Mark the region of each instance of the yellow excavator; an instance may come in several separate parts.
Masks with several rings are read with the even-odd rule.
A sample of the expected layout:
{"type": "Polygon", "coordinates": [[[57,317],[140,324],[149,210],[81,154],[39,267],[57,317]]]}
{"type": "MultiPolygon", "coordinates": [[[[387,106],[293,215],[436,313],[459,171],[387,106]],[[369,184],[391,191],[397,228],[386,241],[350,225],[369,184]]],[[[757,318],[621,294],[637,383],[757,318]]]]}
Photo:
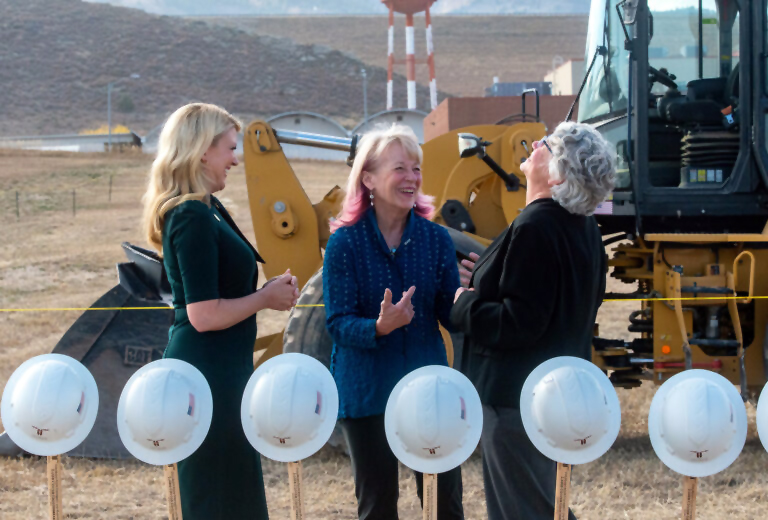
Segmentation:
{"type": "Polygon", "coordinates": [[[684,369],[701,368],[716,371],[739,386],[744,399],[758,395],[768,377],[768,272],[768,144],[766,137],[768,109],[768,76],[766,72],[768,43],[768,12],[763,0],[697,0],[592,0],[585,59],[588,66],[579,103],[579,120],[593,125],[616,147],[619,177],[613,197],[596,215],[607,245],[615,243],[610,261],[613,276],[629,285],[629,290],[608,298],[640,300],[628,319],[629,331],[638,335],[633,341],[596,337],[594,362],[612,372],[614,384],[629,387],[638,385],[640,378],[650,376],[658,384],[684,369]]]}
{"type": "MultiPolygon", "coordinates": [[[[345,192],[336,185],[318,204],[311,204],[282,150],[281,144],[312,146],[346,151],[353,157],[357,138],[348,139],[272,129],[265,121],[254,121],[246,129],[244,135],[244,153],[247,185],[256,240],[261,250],[269,252],[264,269],[266,277],[276,276],[289,268],[297,276],[302,292],[296,308],[291,312],[284,332],[261,338],[257,342],[256,351],[265,350],[258,363],[282,352],[303,352],[329,365],[332,343],[325,327],[325,312],[322,306],[322,251],[329,237],[328,221],[339,213],[345,192]]],[[[467,128],[442,135],[423,145],[424,159],[422,166],[423,191],[435,197],[435,221],[449,230],[460,257],[467,258],[470,252],[480,252],[505,229],[525,205],[525,192],[520,181],[524,177],[519,166],[529,155],[532,143],[545,135],[545,125],[540,122],[524,122],[509,126],[486,125],[467,128]],[[482,135],[483,143],[480,159],[461,160],[457,146],[459,135],[465,133],[482,135]]],[[[452,337],[443,329],[449,362],[455,363],[453,343],[461,337],[452,337]]],[[[529,113],[531,121],[539,117],[529,113]]]]}
{"type": "MultiPolygon", "coordinates": [[[[596,213],[610,256],[611,275],[627,284],[627,291],[606,295],[610,299],[638,301],[627,319],[628,332],[637,335],[631,341],[601,337],[596,326],[592,361],[609,373],[614,385],[632,389],[648,378],[659,384],[684,369],[703,368],[718,372],[740,387],[743,398],[757,396],[768,378],[768,137],[768,11],[764,0],[698,0],[698,5],[682,0],[592,0],[585,58],[587,70],[579,95],[578,120],[593,125],[616,147],[618,179],[615,193],[596,213]]],[[[299,279],[302,294],[283,332],[256,340],[261,362],[284,351],[305,352],[328,364],[331,348],[322,305],[322,253],[329,236],[328,220],[338,213],[344,192],[337,186],[313,206],[283,153],[283,143],[342,150],[354,155],[357,137],[349,139],[277,130],[264,121],[253,121],[244,132],[244,153],[251,214],[257,245],[269,255],[264,271],[269,278],[290,269],[299,279]]],[[[526,203],[520,164],[547,130],[535,114],[525,114],[510,126],[486,125],[451,131],[424,144],[423,191],[435,197],[436,221],[450,230],[459,258],[482,250],[511,223],[526,203]],[[479,135],[473,156],[460,156],[459,134],[479,135]]],[[[136,368],[161,357],[172,315],[171,310],[146,313],[119,312],[84,313],[53,350],[82,360],[97,377],[103,409],[89,438],[72,455],[107,457],[128,457],[115,431],[115,410],[121,387],[136,368]]],[[[123,243],[129,261],[118,266],[120,283],[94,303],[94,307],[139,307],[170,301],[170,290],[158,257],[149,251],[123,243]]],[[[451,348],[462,337],[444,334],[450,360],[457,366],[460,349],[451,348]]],[[[0,434],[0,453],[20,453],[7,437],[0,434]]]]}
{"type": "MultiPolygon", "coordinates": [[[[659,384],[684,369],[701,368],[716,371],[740,387],[743,398],[757,395],[768,378],[768,226],[768,60],[768,19],[764,1],[700,0],[695,7],[682,0],[592,0],[585,63],[589,65],[579,95],[579,120],[593,125],[616,147],[618,178],[615,194],[596,213],[607,247],[611,246],[610,275],[628,284],[627,291],[607,295],[610,300],[636,300],[636,307],[627,318],[628,333],[637,334],[633,340],[602,338],[596,328],[592,361],[610,373],[615,385],[631,389],[647,378],[659,384]]],[[[304,351],[328,363],[331,342],[325,331],[321,279],[322,249],[328,237],[327,220],[338,212],[342,191],[337,187],[312,207],[279,147],[281,142],[354,151],[354,140],[336,140],[272,130],[265,122],[253,122],[245,132],[245,161],[256,240],[265,251],[282,251],[268,266],[267,275],[277,274],[289,267],[298,275],[303,288],[298,308],[293,311],[283,334],[261,339],[267,358],[282,351],[304,351]]],[[[436,198],[436,221],[450,229],[459,256],[482,249],[510,223],[524,206],[519,164],[527,155],[530,143],[546,134],[543,123],[523,122],[508,126],[479,126],[453,131],[424,144],[423,190],[436,198]],[[475,157],[461,158],[457,144],[461,133],[475,134],[487,143],[475,157]]]]}

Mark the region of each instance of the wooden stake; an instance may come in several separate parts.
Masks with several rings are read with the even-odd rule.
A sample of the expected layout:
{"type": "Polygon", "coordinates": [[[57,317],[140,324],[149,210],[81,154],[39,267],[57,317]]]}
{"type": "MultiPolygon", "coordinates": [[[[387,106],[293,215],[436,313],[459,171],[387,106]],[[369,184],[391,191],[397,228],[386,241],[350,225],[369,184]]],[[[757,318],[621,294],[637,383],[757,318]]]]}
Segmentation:
{"type": "Polygon", "coordinates": [[[49,493],[49,516],[50,520],[63,520],[62,509],[61,484],[61,455],[47,456],[47,477],[49,493]]]}
{"type": "Polygon", "coordinates": [[[683,497],[682,520],[695,520],[696,516],[696,505],[697,483],[697,478],[685,476],[683,479],[683,497]]]}
{"type": "Polygon", "coordinates": [[[291,520],[302,520],[305,518],[304,509],[303,488],[302,471],[301,461],[288,463],[289,483],[291,510],[291,520]]]}
{"type": "Polygon", "coordinates": [[[169,520],[182,520],[182,512],[180,498],[180,489],[179,484],[177,464],[164,465],[164,476],[166,491],[168,514],[169,520]]]}
{"type": "Polygon", "coordinates": [[[572,465],[557,462],[557,477],[554,520],[568,520],[569,514],[570,486],[572,465]]]}
{"type": "Polygon", "coordinates": [[[437,520],[437,481],[438,475],[425,473],[423,476],[423,520],[437,520]]]}

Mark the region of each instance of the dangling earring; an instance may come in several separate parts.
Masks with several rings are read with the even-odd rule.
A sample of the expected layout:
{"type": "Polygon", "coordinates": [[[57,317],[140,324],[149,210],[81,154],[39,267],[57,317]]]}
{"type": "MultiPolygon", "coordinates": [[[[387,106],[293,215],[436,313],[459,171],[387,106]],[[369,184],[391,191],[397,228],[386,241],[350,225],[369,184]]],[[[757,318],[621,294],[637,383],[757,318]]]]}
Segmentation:
{"type": "Polygon", "coordinates": [[[370,200],[370,205],[373,206],[374,206],[374,194],[372,190],[369,196],[370,200]]]}

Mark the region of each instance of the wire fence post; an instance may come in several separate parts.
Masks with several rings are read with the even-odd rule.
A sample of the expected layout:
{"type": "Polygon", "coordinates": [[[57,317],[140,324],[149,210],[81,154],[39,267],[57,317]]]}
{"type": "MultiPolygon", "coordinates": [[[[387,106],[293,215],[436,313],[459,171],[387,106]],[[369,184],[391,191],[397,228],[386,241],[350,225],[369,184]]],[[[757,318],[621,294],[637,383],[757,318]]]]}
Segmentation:
{"type": "Polygon", "coordinates": [[[72,212],[74,218],[76,215],[76,190],[73,189],[72,192],[72,212]]]}
{"type": "Polygon", "coordinates": [[[17,190],[15,193],[16,209],[16,213],[17,221],[21,220],[20,219],[20,215],[19,198],[19,193],[17,190]]]}
{"type": "Polygon", "coordinates": [[[112,203],[111,202],[112,194],[113,176],[114,175],[110,175],[109,180],[109,189],[108,202],[112,203]]]}

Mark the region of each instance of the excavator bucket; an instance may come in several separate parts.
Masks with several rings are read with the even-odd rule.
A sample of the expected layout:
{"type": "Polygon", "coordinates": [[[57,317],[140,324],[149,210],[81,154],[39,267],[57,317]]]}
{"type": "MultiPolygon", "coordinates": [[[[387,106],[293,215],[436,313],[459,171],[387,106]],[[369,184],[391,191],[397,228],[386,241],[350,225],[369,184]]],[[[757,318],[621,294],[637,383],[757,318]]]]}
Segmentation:
{"type": "MultiPolygon", "coordinates": [[[[90,310],[83,313],[62,337],[52,352],[70,356],[84,364],[95,378],[99,392],[99,409],[95,425],[83,443],[69,453],[70,456],[95,458],[128,458],[132,457],[122,444],[117,431],[116,412],[120,395],[127,381],[139,367],[161,358],[167,342],[169,328],[173,321],[173,309],[153,310],[90,310]]],[[[162,264],[153,253],[127,244],[122,244],[131,262],[118,264],[120,284],[109,290],[92,305],[91,309],[137,308],[162,306],[168,295],[167,284],[163,284],[162,264]]],[[[0,437],[0,454],[15,456],[25,454],[4,432],[0,437]]]]}

